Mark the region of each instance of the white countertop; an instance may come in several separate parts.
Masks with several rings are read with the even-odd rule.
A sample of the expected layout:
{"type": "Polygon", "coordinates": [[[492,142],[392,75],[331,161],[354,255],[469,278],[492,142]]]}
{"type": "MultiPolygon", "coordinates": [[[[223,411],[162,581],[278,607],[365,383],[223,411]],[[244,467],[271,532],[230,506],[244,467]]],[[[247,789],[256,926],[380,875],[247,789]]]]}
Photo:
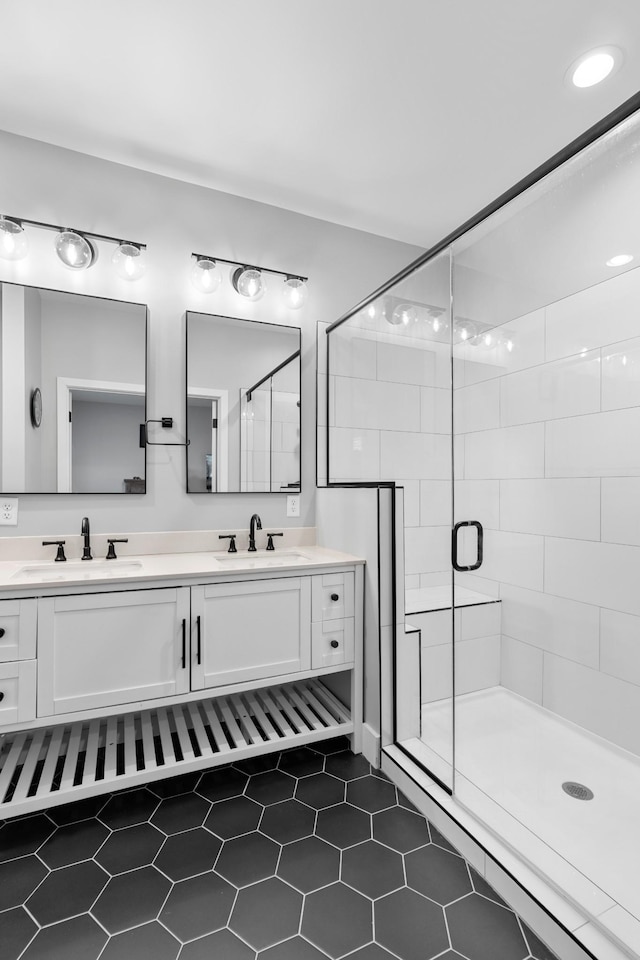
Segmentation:
{"type": "Polygon", "coordinates": [[[44,562],[12,560],[0,561],[0,590],[4,592],[15,590],[34,589],[92,584],[133,583],[137,581],[173,580],[187,577],[220,576],[233,577],[257,574],[306,573],[315,568],[330,566],[348,566],[364,563],[361,558],[323,547],[304,545],[267,551],[263,548],[253,553],[242,551],[232,554],[225,551],[131,555],[108,561],[101,559],[86,561],[71,559],[65,562],[44,562]]]}

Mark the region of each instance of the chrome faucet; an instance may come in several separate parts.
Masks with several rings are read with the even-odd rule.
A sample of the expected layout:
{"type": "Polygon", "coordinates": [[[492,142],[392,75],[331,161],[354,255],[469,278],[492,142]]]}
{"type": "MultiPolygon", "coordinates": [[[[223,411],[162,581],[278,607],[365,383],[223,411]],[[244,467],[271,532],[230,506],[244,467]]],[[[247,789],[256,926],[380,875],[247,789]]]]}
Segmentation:
{"type": "Polygon", "coordinates": [[[256,529],[261,530],[262,526],[261,520],[258,514],[254,513],[251,518],[250,523],[249,543],[248,550],[250,552],[256,552],[255,537],[255,533],[256,529]]]}
{"type": "Polygon", "coordinates": [[[90,525],[88,517],[84,517],[82,520],[81,529],[81,533],[84,539],[82,560],[91,560],[92,559],[90,540],[90,525]]]}

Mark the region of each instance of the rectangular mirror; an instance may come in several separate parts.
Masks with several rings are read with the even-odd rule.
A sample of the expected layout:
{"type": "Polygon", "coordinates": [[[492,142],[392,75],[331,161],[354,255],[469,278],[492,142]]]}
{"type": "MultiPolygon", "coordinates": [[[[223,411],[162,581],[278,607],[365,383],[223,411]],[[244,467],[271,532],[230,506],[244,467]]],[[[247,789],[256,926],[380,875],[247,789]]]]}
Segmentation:
{"type": "Polygon", "coordinates": [[[145,493],[146,449],[142,427],[146,419],[146,361],[147,309],[145,305],[1,282],[0,293],[0,475],[3,494],[44,493],[145,493]]]}
{"type": "Polygon", "coordinates": [[[300,440],[301,334],[299,328],[187,311],[187,492],[192,493],[261,492],[282,493],[300,491],[300,440]]]}

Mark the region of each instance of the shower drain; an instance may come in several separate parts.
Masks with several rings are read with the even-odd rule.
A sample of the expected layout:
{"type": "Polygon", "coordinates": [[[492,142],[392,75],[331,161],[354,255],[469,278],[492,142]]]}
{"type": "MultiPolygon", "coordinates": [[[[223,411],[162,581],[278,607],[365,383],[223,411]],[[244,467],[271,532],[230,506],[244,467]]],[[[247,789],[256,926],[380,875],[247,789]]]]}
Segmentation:
{"type": "Polygon", "coordinates": [[[572,798],[582,800],[590,800],[594,798],[594,794],[592,790],[583,784],[577,782],[567,781],[562,784],[562,790],[572,798]]]}

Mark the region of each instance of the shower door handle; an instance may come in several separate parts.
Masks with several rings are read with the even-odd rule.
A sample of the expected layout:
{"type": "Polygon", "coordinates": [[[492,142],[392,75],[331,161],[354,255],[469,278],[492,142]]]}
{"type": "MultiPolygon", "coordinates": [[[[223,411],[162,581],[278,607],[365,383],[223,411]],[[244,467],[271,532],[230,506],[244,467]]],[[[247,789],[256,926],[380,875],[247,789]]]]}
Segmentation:
{"type": "Polygon", "coordinates": [[[465,572],[477,570],[482,564],[483,560],[483,527],[479,521],[460,521],[454,525],[452,532],[452,564],[455,570],[461,572],[465,572]],[[475,564],[464,566],[458,564],[458,532],[461,527],[468,527],[471,526],[477,528],[477,558],[475,564]]]}

